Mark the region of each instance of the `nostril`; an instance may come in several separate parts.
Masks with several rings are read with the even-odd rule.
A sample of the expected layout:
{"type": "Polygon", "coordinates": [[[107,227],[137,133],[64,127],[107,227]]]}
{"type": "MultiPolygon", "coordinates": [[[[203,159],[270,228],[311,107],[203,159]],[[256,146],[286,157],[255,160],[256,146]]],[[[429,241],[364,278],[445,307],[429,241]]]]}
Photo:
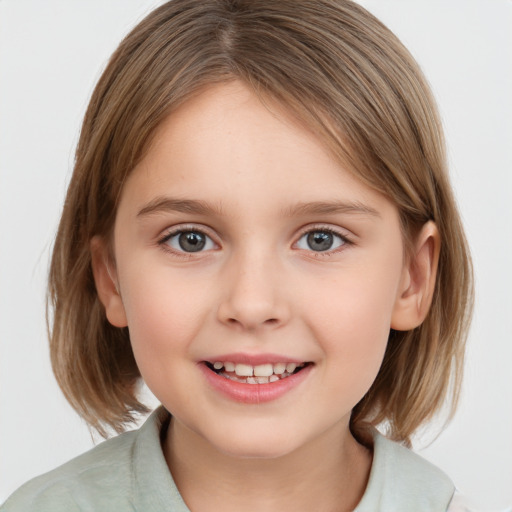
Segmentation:
{"type": "MultiPolygon", "coordinates": [[[[276,318],[270,318],[268,319],[263,321],[262,323],[268,325],[274,325],[279,323],[279,320],[276,318]]],[[[240,321],[235,318],[228,318],[226,319],[227,323],[228,323],[232,325],[242,324],[244,323],[240,321]]]]}
{"type": "Polygon", "coordinates": [[[281,296],[278,287],[270,286],[267,279],[263,280],[254,274],[248,282],[245,274],[234,281],[231,286],[227,288],[219,298],[216,315],[221,322],[232,327],[241,327],[253,330],[259,326],[274,327],[287,321],[289,317],[289,310],[286,298],[281,296]]]}

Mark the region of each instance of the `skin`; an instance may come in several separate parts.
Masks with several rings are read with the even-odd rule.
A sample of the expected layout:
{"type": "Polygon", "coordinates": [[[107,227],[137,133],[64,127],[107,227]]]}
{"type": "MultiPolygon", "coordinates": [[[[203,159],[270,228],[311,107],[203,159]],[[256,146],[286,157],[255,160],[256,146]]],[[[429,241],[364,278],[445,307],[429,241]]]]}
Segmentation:
{"type": "Polygon", "coordinates": [[[382,361],[390,328],[409,329],[421,324],[430,304],[440,242],[435,226],[429,222],[418,235],[413,255],[406,258],[397,209],[386,197],[364,185],[332,158],[319,139],[292,120],[279,106],[265,107],[244,84],[236,82],[211,87],[179,108],[159,128],[151,148],[124,185],[114,228],[114,262],[108,263],[106,244],[100,238],[92,241],[93,266],[99,295],[112,325],[128,326],[137,363],[147,385],[173,416],[163,447],[168,466],[190,510],[300,510],[336,511],[353,509],[363,495],[371,465],[371,452],[356,441],[348,430],[351,410],[373,383],[382,361]],[[259,405],[236,402],[211,387],[198,367],[203,360],[216,361],[221,354],[271,354],[311,363],[308,375],[280,398],[259,405]],[[179,246],[179,230],[207,234],[205,250],[189,253],[179,246]],[[206,211],[181,211],[162,207],[162,199],[201,201],[206,211]],[[307,233],[325,234],[332,231],[332,248],[320,252],[308,244],[307,233]],[[316,203],[339,204],[335,209],[303,207],[316,203]]]}

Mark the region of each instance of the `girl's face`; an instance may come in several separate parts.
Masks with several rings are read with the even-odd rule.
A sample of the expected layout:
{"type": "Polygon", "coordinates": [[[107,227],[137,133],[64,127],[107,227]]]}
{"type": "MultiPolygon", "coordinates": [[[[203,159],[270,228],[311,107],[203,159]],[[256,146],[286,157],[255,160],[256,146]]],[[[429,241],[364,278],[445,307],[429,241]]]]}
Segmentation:
{"type": "Polygon", "coordinates": [[[147,385],[174,417],[174,433],[184,433],[218,451],[240,457],[277,457],[334,436],[347,435],[351,410],[372,385],[382,361],[390,329],[402,313],[401,298],[409,282],[397,209],[383,196],[364,185],[332,159],[318,138],[294,122],[278,106],[271,112],[240,82],[211,87],[175,111],[160,127],[153,145],[125,183],[116,219],[114,239],[115,276],[121,298],[105,302],[109,320],[117,326],[128,325],[136,361],[147,385]]]}

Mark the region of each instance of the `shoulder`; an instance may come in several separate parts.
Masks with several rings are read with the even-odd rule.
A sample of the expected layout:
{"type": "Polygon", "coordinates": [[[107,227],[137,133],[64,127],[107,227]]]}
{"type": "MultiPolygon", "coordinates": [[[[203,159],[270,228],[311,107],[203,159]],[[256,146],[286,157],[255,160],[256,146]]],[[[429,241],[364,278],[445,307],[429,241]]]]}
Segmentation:
{"type": "Polygon", "coordinates": [[[455,490],[453,483],[447,475],[435,466],[407,448],[386,438],[376,431],[373,433],[374,455],[368,486],[356,512],[368,512],[376,510],[383,512],[404,512],[412,510],[416,512],[446,512],[455,490]]]}
{"type": "Polygon", "coordinates": [[[168,469],[161,445],[161,434],[168,424],[171,415],[162,407],[158,407],[139,430],[123,434],[99,445],[93,449],[58,468],[27,483],[15,492],[0,508],[0,512],[25,512],[29,510],[40,512],[71,512],[100,510],[120,512],[190,512],[183,501],[168,469]]]}
{"type": "Polygon", "coordinates": [[[94,448],[59,467],[26,483],[15,492],[0,508],[2,512],[33,510],[53,512],[82,510],[80,502],[84,500],[90,501],[103,500],[100,505],[105,506],[104,500],[110,497],[116,500],[116,505],[120,501],[130,501],[129,496],[123,496],[123,489],[129,489],[130,469],[134,443],[137,435],[137,431],[126,433],[104,442],[94,448]],[[114,497],[112,489],[117,489],[114,497]]]}
{"type": "MultiPolygon", "coordinates": [[[[478,512],[469,502],[466,497],[461,494],[458,490],[456,490],[448,508],[446,512],[478,512]]],[[[502,511],[503,512],[512,512],[512,507],[502,511]]]]}

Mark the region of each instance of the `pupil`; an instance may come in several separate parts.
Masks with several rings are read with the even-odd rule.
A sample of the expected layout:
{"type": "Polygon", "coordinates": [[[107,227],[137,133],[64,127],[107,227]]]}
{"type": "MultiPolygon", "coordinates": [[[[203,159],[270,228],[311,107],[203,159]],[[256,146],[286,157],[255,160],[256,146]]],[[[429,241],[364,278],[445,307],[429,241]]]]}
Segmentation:
{"type": "Polygon", "coordinates": [[[186,232],[180,234],[179,239],[179,244],[182,249],[187,252],[195,252],[199,251],[203,249],[206,243],[205,236],[200,233],[194,232],[186,232]]]}
{"type": "Polygon", "coordinates": [[[309,246],[312,250],[319,251],[325,251],[331,248],[333,243],[333,235],[328,232],[313,232],[308,234],[307,241],[309,246]]]}

